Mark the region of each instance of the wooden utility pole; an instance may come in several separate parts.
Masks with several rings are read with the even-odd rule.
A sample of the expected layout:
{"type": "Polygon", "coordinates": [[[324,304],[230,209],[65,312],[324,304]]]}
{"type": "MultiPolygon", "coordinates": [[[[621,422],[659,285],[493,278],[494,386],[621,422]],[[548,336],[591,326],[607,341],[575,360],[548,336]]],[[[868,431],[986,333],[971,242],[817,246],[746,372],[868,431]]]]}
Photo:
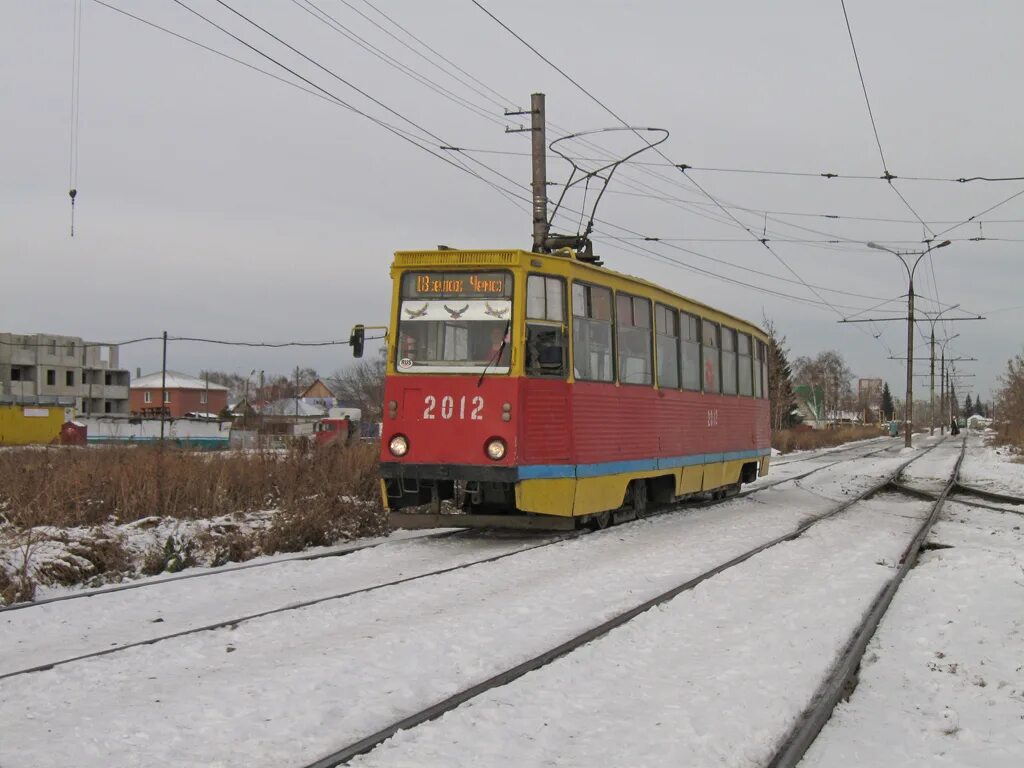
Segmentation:
{"type": "Polygon", "coordinates": [[[549,226],[547,219],[546,168],[546,133],[545,94],[535,92],[531,97],[531,107],[529,111],[506,111],[505,116],[522,116],[527,114],[531,115],[531,128],[506,129],[506,133],[531,132],[532,158],[532,215],[533,223],[532,234],[533,238],[532,251],[538,253],[548,253],[549,226]]]}
{"type": "Polygon", "coordinates": [[[535,92],[531,97],[532,176],[533,212],[533,252],[543,252],[546,248],[548,233],[546,184],[546,137],[545,94],[535,92]]]}
{"type": "Polygon", "coordinates": [[[166,383],[167,365],[167,347],[168,335],[165,330],[162,335],[162,365],[161,388],[161,395],[160,412],[161,416],[160,429],[160,440],[162,445],[165,437],[165,422],[167,403],[166,383]]]}

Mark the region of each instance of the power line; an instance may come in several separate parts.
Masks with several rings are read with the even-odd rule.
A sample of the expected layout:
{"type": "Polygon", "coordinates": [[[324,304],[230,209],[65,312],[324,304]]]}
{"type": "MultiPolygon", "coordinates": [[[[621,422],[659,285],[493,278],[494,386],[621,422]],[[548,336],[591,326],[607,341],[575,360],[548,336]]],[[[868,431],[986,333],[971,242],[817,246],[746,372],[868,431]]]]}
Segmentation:
{"type": "Polygon", "coordinates": [[[1024,194],[1024,188],[1016,193],[988,208],[936,234],[935,237],[937,238],[960,227],[972,222],[976,221],[978,217],[998,208],[1024,194]]]}
{"type": "Polygon", "coordinates": [[[886,176],[890,176],[878,132],[877,125],[874,117],[869,98],[867,89],[855,43],[849,18],[845,4],[845,0],[840,0],[855,62],[870,120],[877,146],[880,155],[882,166],[886,176]]]}
{"type": "MultiPolygon", "coordinates": [[[[401,128],[374,116],[358,108],[227,30],[188,6],[179,0],[173,0],[179,5],[244,46],[305,83],[315,90],[311,90],[225,53],[135,15],[101,0],[92,0],[100,5],[146,25],[213,53],[310,94],[341,107],[369,120],[419,149],[485,183],[507,198],[512,194],[464,165],[435,151],[425,144],[425,140],[401,128]]],[[[525,195],[519,198],[525,205],[529,202],[525,195]]],[[[482,163],[476,161],[479,165],[494,171],[482,163]]]]}
{"type": "Polygon", "coordinates": [[[356,9],[346,0],[339,0],[344,4],[368,21],[373,24],[428,63],[448,75],[490,102],[500,109],[507,109],[510,105],[515,106],[515,102],[491,88],[442,54],[418,37],[368,0],[363,0],[364,3],[394,26],[403,32],[437,57],[498,98],[500,101],[491,98],[446,70],[428,57],[417,51],[356,9]]]}
{"type": "MultiPolygon", "coordinates": [[[[888,181],[889,177],[865,174],[838,173],[829,171],[824,172],[701,166],[686,164],[688,169],[697,171],[736,174],[800,177],[828,180],[853,180],[888,181]]],[[[977,181],[994,182],[1024,181],[1024,176],[990,177],[977,175],[968,177],[942,177],[893,175],[893,179],[909,181],[964,184],[977,181]]],[[[520,151],[491,149],[475,147],[458,147],[460,152],[530,157],[532,153],[520,151]]],[[[665,167],[663,162],[635,160],[626,161],[631,166],[665,167]]],[[[601,162],[605,158],[575,157],[581,161],[601,162]]],[[[550,153],[549,158],[557,157],[550,153]]]]}
{"type": "MultiPolygon", "coordinates": [[[[116,342],[74,342],[75,346],[84,348],[117,346],[116,347],[126,346],[138,343],[150,341],[162,341],[162,336],[148,336],[116,342]]],[[[25,348],[31,348],[52,347],[57,342],[28,343],[0,340],[0,345],[25,348]]],[[[36,336],[40,336],[45,334],[11,334],[9,335],[36,336]]]]}
{"type": "Polygon", "coordinates": [[[351,342],[347,339],[341,340],[312,341],[264,342],[238,341],[180,336],[168,336],[167,341],[177,341],[203,343],[217,345],[247,347],[275,348],[302,347],[348,346],[351,342]]]}
{"type": "Polygon", "coordinates": [[[450,101],[480,117],[499,125],[505,125],[505,122],[485,109],[456,94],[439,83],[417,72],[397,59],[371,43],[316,4],[313,0],[292,0],[293,4],[306,13],[380,60],[450,101]]]}

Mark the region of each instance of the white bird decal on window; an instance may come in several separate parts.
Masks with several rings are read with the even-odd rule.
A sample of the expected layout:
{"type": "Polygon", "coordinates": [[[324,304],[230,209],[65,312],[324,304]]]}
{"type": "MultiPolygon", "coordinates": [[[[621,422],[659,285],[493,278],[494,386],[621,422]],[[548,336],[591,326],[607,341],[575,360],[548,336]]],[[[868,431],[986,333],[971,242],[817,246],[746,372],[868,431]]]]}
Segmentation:
{"type": "Polygon", "coordinates": [[[410,319],[418,318],[423,316],[427,313],[428,309],[428,304],[424,303],[423,307],[418,310],[413,309],[409,307],[405,307],[405,311],[410,319]]]}

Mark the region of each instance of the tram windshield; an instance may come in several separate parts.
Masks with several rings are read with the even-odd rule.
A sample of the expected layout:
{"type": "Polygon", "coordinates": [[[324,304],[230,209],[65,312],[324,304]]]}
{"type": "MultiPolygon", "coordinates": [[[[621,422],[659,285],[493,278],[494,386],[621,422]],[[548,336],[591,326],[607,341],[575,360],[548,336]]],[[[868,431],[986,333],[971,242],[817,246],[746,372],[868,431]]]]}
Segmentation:
{"type": "Polygon", "coordinates": [[[397,372],[469,373],[487,370],[491,373],[508,373],[511,354],[512,277],[506,272],[411,272],[403,276],[399,311],[396,358],[397,372]]]}

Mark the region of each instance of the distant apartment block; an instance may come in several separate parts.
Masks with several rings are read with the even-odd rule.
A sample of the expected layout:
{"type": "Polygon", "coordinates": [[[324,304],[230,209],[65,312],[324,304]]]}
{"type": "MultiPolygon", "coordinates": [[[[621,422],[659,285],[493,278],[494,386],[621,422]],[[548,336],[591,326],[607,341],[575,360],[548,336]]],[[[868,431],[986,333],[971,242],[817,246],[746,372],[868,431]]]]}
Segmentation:
{"type": "Polygon", "coordinates": [[[129,414],[130,371],[119,368],[118,346],[86,342],[80,337],[45,334],[16,334],[0,332],[0,402],[31,404],[58,404],[73,407],[81,414],[129,414]]]}

